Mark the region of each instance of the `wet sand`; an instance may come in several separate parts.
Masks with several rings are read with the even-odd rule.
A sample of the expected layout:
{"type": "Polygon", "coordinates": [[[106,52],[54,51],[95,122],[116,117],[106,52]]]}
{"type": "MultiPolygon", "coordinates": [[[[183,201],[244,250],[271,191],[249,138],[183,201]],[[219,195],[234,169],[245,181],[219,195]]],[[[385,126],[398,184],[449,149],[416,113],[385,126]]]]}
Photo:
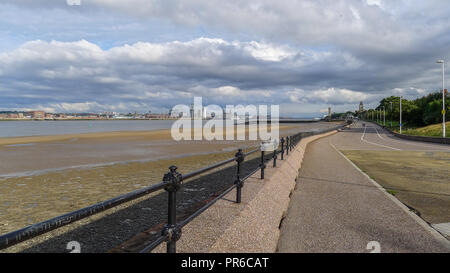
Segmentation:
{"type": "MultiPolygon", "coordinates": [[[[0,252],[32,252],[36,253],[49,252],[67,252],[66,247],[67,243],[74,240],[80,242],[83,253],[100,252],[106,252],[115,247],[139,233],[154,227],[154,231],[150,232],[151,236],[157,236],[161,229],[161,224],[167,220],[167,193],[162,190],[123,204],[116,207],[52,231],[4,250],[0,252]]],[[[183,182],[183,186],[177,197],[177,215],[183,219],[204,203],[205,200],[219,193],[234,183],[236,172],[236,164],[233,162],[222,167],[183,182]]],[[[259,166],[260,158],[257,152],[246,158],[243,167],[243,175],[247,174],[259,166]]],[[[184,158],[184,162],[188,161],[198,164],[203,160],[197,156],[192,158],[184,158]]],[[[272,155],[267,154],[267,158],[272,155]]]]}
{"type": "MultiPolygon", "coordinates": [[[[158,131],[132,132],[115,132],[46,136],[7,138],[0,138],[0,180],[5,177],[28,176],[50,171],[56,171],[68,168],[89,167],[101,165],[127,162],[165,159],[180,156],[232,150],[250,143],[257,143],[253,141],[175,141],[171,139],[170,130],[156,130],[158,131]]],[[[333,125],[330,123],[316,123],[308,124],[280,125],[280,135],[290,134],[297,131],[302,131],[333,125]]]]}
{"type": "Polygon", "coordinates": [[[70,212],[96,203],[161,181],[163,176],[168,170],[168,166],[175,165],[179,167],[179,172],[186,173],[234,156],[234,151],[159,160],[155,161],[118,164],[82,169],[73,169],[31,176],[10,178],[0,182],[0,234],[2,234],[70,212]]]}

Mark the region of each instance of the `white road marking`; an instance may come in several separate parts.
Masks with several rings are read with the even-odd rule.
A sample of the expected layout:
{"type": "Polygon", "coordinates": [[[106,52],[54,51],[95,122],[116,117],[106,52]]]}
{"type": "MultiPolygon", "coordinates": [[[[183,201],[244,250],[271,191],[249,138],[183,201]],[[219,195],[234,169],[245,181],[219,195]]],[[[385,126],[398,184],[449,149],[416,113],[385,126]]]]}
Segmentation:
{"type": "MultiPolygon", "coordinates": [[[[370,144],[379,146],[395,150],[400,150],[398,151],[402,150],[400,149],[389,146],[376,143],[365,140],[364,138],[367,126],[365,126],[364,129],[364,131],[361,137],[361,139],[362,141],[370,144]]],[[[377,129],[375,127],[371,127],[369,128],[373,128],[377,129]]]]}
{"type": "Polygon", "coordinates": [[[382,139],[386,141],[391,141],[404,144],[416,146],[424,148],[433,148],[438,150],[438,151],[442,149],[448,151],[450,151],[450,149],[449,149],[442,147],[436,147],[436,146],[423,143],[423,144],[412,143],[409,141],[405,140],[401,141],[390,139],[391,138],[387,139],[383,138],[378,132],[377,128],[375,127],[374,127],[377,132],[378,136],[382,139]]]}

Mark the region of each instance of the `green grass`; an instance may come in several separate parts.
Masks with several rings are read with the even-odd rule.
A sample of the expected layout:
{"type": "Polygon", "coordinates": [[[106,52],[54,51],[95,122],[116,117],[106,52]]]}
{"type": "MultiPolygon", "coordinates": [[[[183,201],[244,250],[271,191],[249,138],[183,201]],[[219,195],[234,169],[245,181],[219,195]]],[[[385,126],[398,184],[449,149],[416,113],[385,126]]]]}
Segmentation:
{"type": "Polygon", "coordinates": [[[392,195],[395,196],[395,195],[397,192],[398,191],[387,189],[386,190],[387,192],[392,195]]]}
{"type": "MultiPolygon", "coordinates": [[[[437,123],[439,124],[434,124],[422,127],[411,127],[409,128],[405,126],[402,129],[402,134],[417,136],[440,137],[442,137],[442,123],[437,123]]],[[[399,133],[399,122],[397,121],[392,121],[392,127],[391,125],[391,121],[386,120],[386,127],[398,133],[399,133]]],[[[450,137],[450,121],[446,123],[446,137],[450,137]]],[[[381,126],[383,126],[383,121],[379,122],[375,121],[372,122],[379,124],[381,126]]]]}
{"type": "MultiPolygon", "coordinates": [[[[402,130],[403,134],[419,136],[440,137],[442,137],[443,132],[442,123],[438,123],[440,124],[436,124],[425,126],[426,127],[413,128],[402,130]]],[[[450,137],[450,122],[446,122],[446,137],[450,137]]]]}

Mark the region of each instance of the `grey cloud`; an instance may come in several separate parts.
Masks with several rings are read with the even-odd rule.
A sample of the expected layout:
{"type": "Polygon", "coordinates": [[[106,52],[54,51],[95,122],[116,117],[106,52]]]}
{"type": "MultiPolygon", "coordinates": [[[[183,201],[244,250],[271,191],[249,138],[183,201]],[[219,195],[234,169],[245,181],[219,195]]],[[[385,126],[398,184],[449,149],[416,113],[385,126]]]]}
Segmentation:
{"type": "Polygon", "coordinates": [[[126,102],[131,106],[148,107],[155,106],[168,108],[175,103],[184,103],[195,95],[202,95],[208,103],[222,104],[227,103],[280,103],[284,102],[342,104],[378,97],[369,94],[386,93],[387,88],[391,89],[405,87],[398,80],[391,83],[384,82],[385,79],[397,77],[404,72],[395,70],[380,71],[378,75],[369,73],[363,61],[343,52],[327,52],[301,51],[291,47],[253,42],[228,42],[221,39],[201,38],[186,42],[150,43],[139,43],[103,50],[95,44],[83,40],[69,43],[59,42],[31,41],[15,50],[0,54],[0,88],[3,92],[3,108],[13,97],[25,104],[32,98],[42,105],[63,105],[60,103],[77,103],[96,102],[88,104],[93,109],[104,109],[113,105],[126,102]],[[295,91],[297,86],[302,86],[302,92],[295,91]]]}
{"type": "MultiPolygon", "coordinates": [[[[139,29],[151,20],[169,21],[185,29],[206,28],[224,39],[191,39],[186,41],[144,42],[122,45],[105,50],[96,41],[60,42],[35,41],[26,43],[20,47],[0,54],[0,108],[24,107],[30,104],[58,109],[70,108],[72,103],[77,107],[90,107],[94,109],[121,107],[152,107],[167,108],[176,103],[184,103],[195,95],[202,95],[208,103],[224,104],[238,102],[308,103],[323,107],[327,104],[343,105],[363,99],[374,104],[381,96],[400,93],[412,97],[440,88],[440,67],[434,63],[437,58],[449,59],[448,48],[450,41],[450,7],[446,1],[359,0],[281,1],[223,1],[173,0],[169,1],[147,0],[83,0],[81,6],[73,9],[61,1],[4,1],[3,2],[24,9],[64,11],[63,15],[78,14],[72,20],[85,12],[95,16],[79,29],[88,29],[91,25],[95,31],[102,25],[101,21],[119,14],[124,25],[114,26],[120,35],[129,36],[121,28],[130,24],[139,29]],[[247,37],[239,42],[227,37],[247,37]],[[95,15],[101,15],[96,21],[95,15]]],[[[77,38],[83,34],[72,34],[77,38]]]]}

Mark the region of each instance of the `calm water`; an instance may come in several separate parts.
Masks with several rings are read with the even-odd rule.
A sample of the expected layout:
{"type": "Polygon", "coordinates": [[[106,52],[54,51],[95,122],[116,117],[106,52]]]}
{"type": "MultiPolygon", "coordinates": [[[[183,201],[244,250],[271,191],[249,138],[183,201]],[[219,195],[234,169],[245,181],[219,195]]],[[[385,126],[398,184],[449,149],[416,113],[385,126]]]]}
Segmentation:
{"type": "Polygon", "coordinates": [[[174,120],[97,120],[95,121],[0,121],[0,137],[34,136],[47,135],[75,134],[80,133],[111,132],[114,131],[140,131],[166,129],[170,128],[174,120]]]}
{"type": "MultiPolygon", "coordinates": [[[[80,121],[0,121],[0,137],[36,136],[49,135],[75,134],[80,133],[110,132],[117,131],[147,131],[165,129],[170,129],[174,120],[96,120],[92,121],[88,120],[84,120],[80,121]]],[[[204,121],[201,123],[205,124],[208,121],[204,121]]],[[[312,120],[310,119],[302,119],[305,120],[312,120]]]]}

